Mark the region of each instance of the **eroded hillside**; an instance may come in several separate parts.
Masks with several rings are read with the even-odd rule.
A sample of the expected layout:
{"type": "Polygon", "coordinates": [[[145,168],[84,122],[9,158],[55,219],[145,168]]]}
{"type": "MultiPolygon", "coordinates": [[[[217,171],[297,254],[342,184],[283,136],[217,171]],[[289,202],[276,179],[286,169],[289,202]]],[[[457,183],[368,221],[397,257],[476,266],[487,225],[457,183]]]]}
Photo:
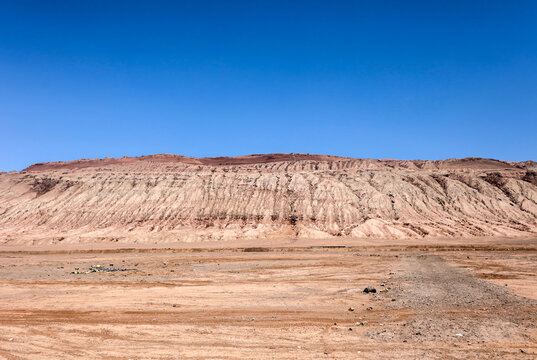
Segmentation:
{"type": "Polygon", "coordinates": [[[255,155],[232,158],[208,158],[200,159],[165,154],[134,158],[83,160],[32,165],[24,171],[0,174],[0,242],[12,244],[76,243],[89,241],[124,242],[164,242],[281,237],[327,238],[332,237],[379,237],[386,238],[496,236],[523,236],[537,233],[537,164],[533,162],[509,162],[476,158],[429,161],[417,160],[413,161],[358,159],[306,154],[283,154],[255,155]]]}

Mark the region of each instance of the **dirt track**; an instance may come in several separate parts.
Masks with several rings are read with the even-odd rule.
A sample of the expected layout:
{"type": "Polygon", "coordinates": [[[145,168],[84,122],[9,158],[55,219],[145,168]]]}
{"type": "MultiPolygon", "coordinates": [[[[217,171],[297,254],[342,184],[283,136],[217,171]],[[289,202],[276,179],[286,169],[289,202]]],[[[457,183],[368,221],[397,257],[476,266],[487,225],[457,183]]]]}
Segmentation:
{"type": "Polygon", "coordinates": [[[414,249],[357,248],[315,249],[274,248],[261,252],[246,252],[236,249],[194,252],[189,250],[53,253],[4,252],[0,254],[0,358],[11,359],[208,359],[299,359],[361,358],[365,359],[468,358],[536,358],[537,347],[537,301],[529,298],[537,296],[537,252],[533,250],[517,251],[418,251],[414,249]],[[111,265],[138,269],[130,272],[71,274],[75,268],[84,269],[94,264],[111,265]],[[490,276],[492,267],[502,263],[501,282],[476,279],[490,276]],[[375,294],[364,294],[362,289],[370,284],[379,291],[375,294]]]}
{"type": "MultiPolygon", "coordinates": [[[[402,302],[393,308],[403,307],[413,309],[413,319],[407,325],[402,333],[406,337],[421,333],[413,340],[426,342],[436,340],[504,343],[515,342],[524,343],[532,339],[527,335],[534,330],[537,311],[537,301],[512,294],[505,288],[475,278],[471,272],[454,267],[443,262],[439,256],[418,255],[408,258],[408,271],[397,277],[394,282],[396,286],[393,296],[402,302]]],[[[500,356],[493,349],[487,357],[500,356]]]]}

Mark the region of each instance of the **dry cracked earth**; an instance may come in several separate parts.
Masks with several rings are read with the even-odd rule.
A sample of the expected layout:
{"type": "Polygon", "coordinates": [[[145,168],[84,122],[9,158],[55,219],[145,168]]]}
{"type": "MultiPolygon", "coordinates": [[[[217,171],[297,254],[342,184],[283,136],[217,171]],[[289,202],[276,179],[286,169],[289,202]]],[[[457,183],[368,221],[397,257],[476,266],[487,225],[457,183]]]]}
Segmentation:
{"type": "Polygon", "coordinates": [[[475,244],[351,246],[347,247],[291,246],[248,248],[165,248],[89,250],[7,251],[0,252],[0,358],[9,359],[384,359],[530,359],[537,357],[537,239],[528,239],[508,246],[475,244]],[[137,270],[120,272],[83,272],[93,265],[137,270]],[[375,287],[377,293],[363,293],[367,286],[375,287]]]}

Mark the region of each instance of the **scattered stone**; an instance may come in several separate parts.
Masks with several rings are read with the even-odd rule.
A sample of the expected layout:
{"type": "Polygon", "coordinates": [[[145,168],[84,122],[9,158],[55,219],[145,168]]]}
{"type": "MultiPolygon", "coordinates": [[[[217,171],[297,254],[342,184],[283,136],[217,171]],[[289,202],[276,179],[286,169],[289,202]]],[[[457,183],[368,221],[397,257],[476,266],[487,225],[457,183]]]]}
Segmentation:
{"type": "Polygon", "coordinates": [[[414,334],[416,335],[421,335],[421,332],[419,331],[414,334]]]}
{"type": "MultiPolygon", "coordinates": [[[[93,265],[88,268],[88,271],[79,271],[79,268],[75,268],[75,271],[71,272],[71,274],[86,274],[98,272],[114,272],[121,271],[119,272],[128,271],[133,271],[137,269],[133,268],[114,268],[112,267],[108,268],[104,267],[101,265],[93,265]]],[[[110,264],[111,267],[114,264],[110,264]]]]}
{"type": "Polygon", "coordinates": [[[176,307],[177,307],[177,304],[174,304],[171,306],[176,307]]]}
{"type": "Polygon", "coordinates": [[[375,293],[378,291],[373,287],[369,286],[367,287],[362,291],[365,293],[375,293]]]}
{"type": "Polygon", "coordinates": [[[350,331],[353,331],[353,329],[351,328],[347,329],[350,331]]]}
{"type": "Polygon", "coordinates": [[[462,337],[465,336],[461,333],[457,333],[456,336],[458,337],[462,337]]]}
{"type": "Polygon", "coordinates": [[[373,308],[371,307],[367,307],[366,310],[369,311],[373,310],[373,308]]]}
{"type": "Polygon", "coordinates": [[[12,338],[7,339],[11,342],[15,339],[13,338],[12,338]]]}
{"type": "Polygon", "coordinates": [[[348,311],[354,312],[352,311],[356,310],[352,307],[349,307],[348,311]]]}

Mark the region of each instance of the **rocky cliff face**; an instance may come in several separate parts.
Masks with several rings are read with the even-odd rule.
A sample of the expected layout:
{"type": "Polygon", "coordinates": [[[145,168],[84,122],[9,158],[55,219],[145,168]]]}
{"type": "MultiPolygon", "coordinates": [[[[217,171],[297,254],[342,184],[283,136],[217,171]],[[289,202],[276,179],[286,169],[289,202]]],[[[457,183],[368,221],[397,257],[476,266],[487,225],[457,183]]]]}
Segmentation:
{"type": "Polygon", "coordinates": [[[164,242],[280,237],[371,237],[394,238],[421,237],[522,236],[537,234],[537,164],[531,161],[518,163],[476,158],[435,161],[412,161],[357,159],[303,154],[255,155],[231,158],[208,158],[200,159],[164,154],[135,158],[84,160],[33,165],[23,171],[0,174],[0,243],[16,244],[96,241],[141,242],[164,242]]]}

